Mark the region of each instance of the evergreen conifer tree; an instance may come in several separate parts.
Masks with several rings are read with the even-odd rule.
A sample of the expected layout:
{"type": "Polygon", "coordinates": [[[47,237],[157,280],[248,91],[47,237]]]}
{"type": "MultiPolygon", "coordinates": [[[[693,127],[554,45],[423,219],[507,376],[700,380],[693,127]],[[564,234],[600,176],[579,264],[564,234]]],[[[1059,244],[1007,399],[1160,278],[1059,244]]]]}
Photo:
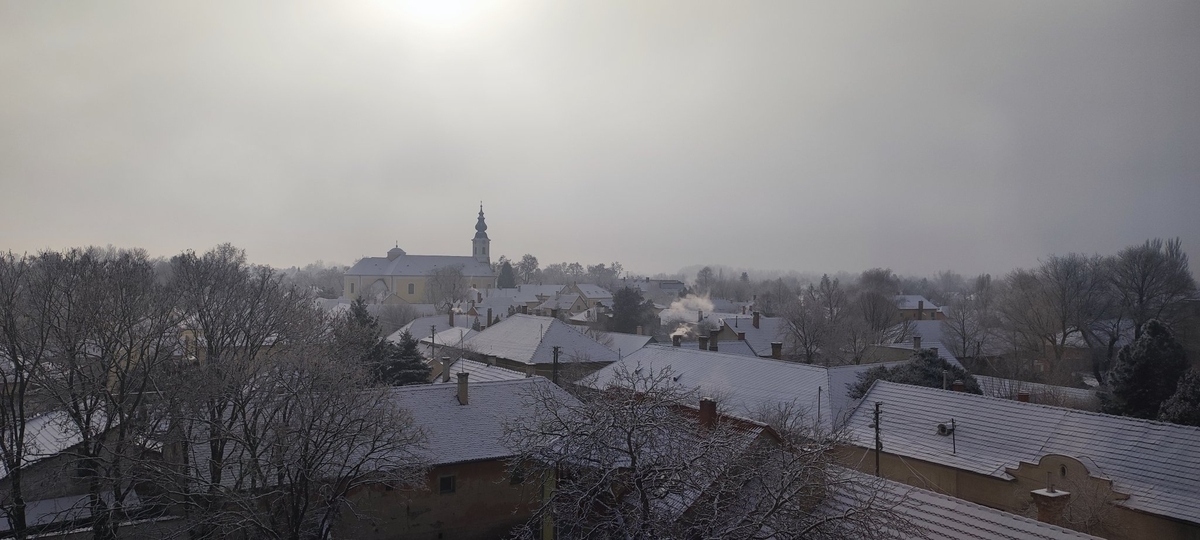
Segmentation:
{"type": "Polygon", "coordinates": [[[430,368],[418,349],[418,342],[408,331],[401,334],[399,343],[392,343],[385,340],[381,342],[382,354],[374,370],[375,379],[383,384],[397,386],[428,383],[430,368]]]}
{"type": "Polygon", "coordinates": [[[940,357],[931,349],[923,349],[907,363],[890,368],[886,366],[879,366],[862,373],[858,381],[851,389],[851,397],[856,399],[865,395],[875,380],[885,380],[891,382],[933,388],[943,388],[943,384],[949,384],[956,380],[962,380],[966,393],[983,394],[977,381],[971,374],[961,367],[950,364],[940,357]]]}
{"type": "Polygon", "coordinates": [[[1200,426],[1200,372],[1192,368],[1181,378],[1175,394],[1162,404],[1159,415],[1159,420],[1179,424],[1195,426],[1200,426]]]}
{"type": "Polygon", "coordinates": [[[510,263],[506,260],[502,265],[500,269],[497,281],[497,288],[514,288],[516,287],[514,271],[510,263]]]}
{"type": "Polygon", "coordinates": [[[1102,395],[1102,408],[1105,413],[1148,419],[1157,419],[1161,406],[1175,393],[1181,378],[1188,368],[1185,353],[1168,328],[1156,319],[1146,322],[1137,340],[1119,350],[1116,362],[1106,378],[1107,388],[1102,395]]]}

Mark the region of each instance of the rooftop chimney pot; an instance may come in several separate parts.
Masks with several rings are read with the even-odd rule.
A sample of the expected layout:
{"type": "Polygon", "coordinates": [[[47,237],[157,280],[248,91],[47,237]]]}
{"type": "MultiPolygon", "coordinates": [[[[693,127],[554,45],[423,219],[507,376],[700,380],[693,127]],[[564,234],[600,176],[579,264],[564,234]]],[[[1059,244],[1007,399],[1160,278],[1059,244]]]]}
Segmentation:
{"type": "Polygon", "coordinates": [[[683,335],[677,334],[671,336],[672,342],[672,346],[675,347],[680,347],[681,345],[683,335]]]}
{"type": "Polygon", "coordinates": [[[700,423],[703,428],[710,428],[714,426],[717,418],[716,401],[707,397],[702,397],[700,400],[700,423]]]}
{"type": "Polygon", "coordinates": [[[912,339],[913,343],[913,347],[914,351],[920,351],[921,347],[922,339],[920,335],[914,335],[912,339]]]}
{"type": "Polygon", "coordinates": [[[919,300],[918,302],[917,317],[918,320],[923,320],[924,301],[923,300],[919,300]]]}
{"type": "Polygon", "coordinates": [[[1044,489],[1033,490],[1031,494],[1037,509],[1037,519],[1042,522],[1059,526],[1064,526],[1063,513],[1070,500],[1070,493],[1066,491],[1056,490],[1051,487],[1044,489]]]}
{"type": "Polygon", "coordinates": [[[451,360],[449,356],[443,356],[441,360],[442,368],[442,383],[450,382],[450,374],[451,360]]]}
{"type": "Polygon", "coordinates": [[[752,326],[756,329],[760,327],[760,311],[754,311],[752,315],[752,326]]]}
{"type": "Polygon", "coordinates": [[[709,350],[714,352],[718,352],[718,343],[720,330],[716,329],[710,330],[709,345],[709,350]]]}
{"type": "Polygon", "coordinates": [[[698,338],[698,349],[703,351],[708,349],[708,337],[701,334],[698,338]]]}
{"type": "Polygon", "coordinates": [[[460,405],[468,405],[468,379],[469,373],[463,372],[457,374],[457,395],[460,405]]]}
{"type": "Polygon", "coordinates": [[[1030,392],[1022,390],[1018,392],[1017,397],[1017,401],[1026,403],[1030,403],[1030,392]]]}
{"type": "Polygon", "coordinates": [[[745,341],[746,333],[743,331],[739,331],[737,334],[737,339],[740,341],[745,341]]]}
{"type": "Polygon", "coordinates": [[[783,342],[771,342],[771,357],[774,359],[782,359],[782,350],[783,342]]]}
{"type": "Polygon", "coordinates": [[[958,392],[965,392],[965,384],[962,379],[957,379],[953,381],[952,386],[953,391],[958,392]]]}

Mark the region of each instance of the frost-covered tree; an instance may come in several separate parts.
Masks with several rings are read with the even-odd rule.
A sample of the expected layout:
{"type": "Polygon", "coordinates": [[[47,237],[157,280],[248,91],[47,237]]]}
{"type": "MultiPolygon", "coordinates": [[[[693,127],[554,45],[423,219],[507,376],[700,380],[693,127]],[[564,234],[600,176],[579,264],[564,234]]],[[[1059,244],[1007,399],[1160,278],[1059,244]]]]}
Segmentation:
{"type": "Polygon", "coordinates": [[[1153,318],[1143,327],[1138,338],[1121,349],[1114,366],[1107,376],[1105,391],[1101,395],[1103,412],[1146,419],[1156,419],[1164,402],[1175,394],[1180,381],[1189,366],[1183,349],[1166,326],[1153,318]]]}
{"type": "Polygon", "coordinates": [[[974,377],[967,371],[942,359],[932,349],[923,349],[908,362],[894,367],[878,366],[860,374],[858,380],[851,389],[851,397],[856,398],[864,396],[876,380],[884,380],[896,383],[933,388],[941,388],[957,380],[962,380],[966,392],[982,395],[982,391],[974,377]]]}
{"type": "Polygon", "coordinates": [[[1173,423],[1196,426],[1200,426],[1200,371],[1193,369],[1185,373],[1181,379],[1175,393],[1162,404],[1159,415],[1159,420],[1173,423]]]}
{"type": "Polygon", "coordinates": [[[855,490],[870,492],[873,479],[837,466],[835,451],[839,438],[794,415],[779,425],[791,428],[776,430],[762,423],[715,414],[708,423],[695,411],[698,395],[675,384],[671,370],[619,369],[610,385],[581,392],[578,400],[546,384],[528,397],[536,404],[533,414],[507,426],[508,444],[519,451],[513,468],[541,479],[547,495],[519,536],[540,538],[546,527],[553,527],[556,538],[616,538],[639,539],[670,538],[886,538],[907,536],[893,532],[912,530],[909,523],[885,505],[857,504],[847,512],[829,513],[818,510],[824,501],[855,490]]]}

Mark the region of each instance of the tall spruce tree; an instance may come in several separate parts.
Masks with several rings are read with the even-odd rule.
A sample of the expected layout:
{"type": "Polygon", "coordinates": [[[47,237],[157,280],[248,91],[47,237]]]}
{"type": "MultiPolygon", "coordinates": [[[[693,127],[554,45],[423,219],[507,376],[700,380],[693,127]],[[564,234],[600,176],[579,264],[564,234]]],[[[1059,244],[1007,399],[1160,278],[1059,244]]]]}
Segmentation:
{"type": "Polygon", "coordinates": [[[429,383],[430,368],[419,351],[418,342],[409,332],[402,332],[399,343],[392,343],[385,340],[381,343],[384,350],[379,362],[375,366],[374,373],[376,380],[383,384],[394,386],[429,383]]]}
{"type": "Polygon", "coordinates": [[[1148,419],[1158,419],[1161,407],[1176,391],[1188,365],[1184,351],[1167,327],[1155,318],[1145,324],[1136,340],[1119,351],[1116,362],[1107,377],[1107,389],[1102,394],[1102,408],[1105,413],[1148,419]]]}
{"type": "Polygon", "coordinates": [[[652,322],[653,312],[653,303],[643,299],[642,295],[639,289],[631,287],[624,287],[613,294],[613,310],[612,317],[609,323],[609,330],[617,332],[628,333],[635,333],[638,326],[646,327],[652,322]]]}
{"type": "Polygon", "coordinates": [[[516,286],[515,274],[511,264],[506,260],[501,266],[497,282],[497,288],[515,288],[516,286]]]}
{"type": "Polygon", "coordinates": [[[1179,382],[1176,392],[1161,405],[1159,416],[1159,420],[1179,424],[1195,426],[1200,426],[1200,371],[1193,369],[1185,373],[1179,382]]]}

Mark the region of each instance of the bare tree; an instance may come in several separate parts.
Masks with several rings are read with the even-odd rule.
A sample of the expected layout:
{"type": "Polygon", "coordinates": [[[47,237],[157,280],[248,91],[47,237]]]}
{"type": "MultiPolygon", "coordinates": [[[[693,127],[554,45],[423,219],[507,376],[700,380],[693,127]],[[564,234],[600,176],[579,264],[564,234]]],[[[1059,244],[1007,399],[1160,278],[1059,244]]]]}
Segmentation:
{"type": "MultiPolygon", "coordinates": [[[[538,529],[552,523],[558,538],[841,538],[852,520],[874,523],[866,529],[883,531],[888,520],[904,523],[884,508],[862,508],[839,515],[818,510],[823,500],[852,483],[855,476],[833,465],[835,439],[810,427],[783,436],[763,423],[720,416],[704,422],[690,407],[697,395],[674,384],[671,370],[655,372],[646,367],[619,371],[609,387],[581,392],[581,401],[545,384],[528,397],[535,402],[534,414],[507,427],[510,447],[520,450],[514,468],[542,470],[553,487],[523,533],[526,537],[538,536],[538,529]]],[[[808,424],[797,420],[791,427],[808,424]]]]}
{"type": "Polygon", "coordinates": [[[1131,321],[1134,329],[1134,338],[1138,337],[1144,324],[1151,319],[1157,319],[1171,327],[1184,312],[1182,308],[1185,302],[1193,298],[1196,291],[1196,284],[1190,272],[1187,254],[1183,252],[1180,238],[1168,240],[1156,239],[1149,240],[1142,245],[1125,248],[1117,254],[1112,264],[1109,277],[1116,289],[1120,304],[1131,321]]]}
{"type": "Polygon", "coordinates": [[[995,308],[996,291],[990,275],[984,274],[976,278],[968,290],[950,291],[945,293],[950,300],[947,306],[948,315],[942,322],[944,341],[951,353],[960,358],[968,358],[982,355],[986,347],[993,338],[995,328],[998,323],[995,308]]]}
{"type": "Polygon", "coordinates": [[[201,255],[189,251],[172,259],[173,284],[184,318],[183,329],[196,351],[197,365],[180,373],[177,391],[172,393],[170,407],[175,435],[201,433],[205,434],[194,444],[205,445],[204,459],[193,466],[205,473],[204,481],[182,485],[184,490],[199,487],[205,491],[194,495],[204,504],[183,506],[186,516],[198,525],[190,531],[196,538],[211,534],[203,517],[222,508],[221,487],[229,483],[230,453],[235,447],[235,429],[245,421],[245,405],[256,389],[256,379],[268,369],[270,356],[285,347],[296,347],[321,336],[320,318],[309,296],[298,288],[287,284],[271,268],[248,265],[243,252],[227,244],[201,255]]]}
{"type": "Polygon", "coordinates": [[[27,422],[45,409],[37,405],[30,392],[39,367],[50,352],[49,331],[45,323],[47,301],[45,288],[35,290],[33,286],[33,269],[29,259],[8,253],[0,255],[0,375],[3,379],[0,383],[0,456],[8,489],[0,498],[0,506],[7,517],[12,534],[19,539],[25,538],[27,523],[23,466],[31,450],[26,430],[27,422]]]}
{"type": "Polygon", "coordinates": [[[514,267],[522,283],[530,283],[536,280],[538,275],[539,263],[537,258],[531,254],[525,254],[521,259],[514,267]]]}
{"type": "Polygon", "coordinates": [[[363,368],[331,356],[327,347],[304,347],[280,353],[268,369],[259,373],[251,390],[237,404],[243,415],[227,434],[225,472],[219,485],[208,485],[206,429],[183,434],[177,457],[186,465],[181,469],[167,469],[174,473],[169,485],[177,486],[173,499],[192,508],[192,527],[215,537],[244,535],[257,538],[302,539],[327,539],[339,517],[355,513],[349,496],[371,483],[397,487],[413,485],[423,469],[417,451],[424,438],[405,412],[396,408],[384,388],[370,388],[363,368]],[[222,501],[220,505],[207,504],[209,497],[222,501]]]}
{"type": "Polygon", "coordinates": [[[65,424],[61,428],[77,435],[81,442],[67,452],[86,479],[91,526],[95,539],[116,538],[118,528],[129,512],[130,497],[142,477],[137,472],[144,467],[145,439],[154,430],[153,399],[158,393],[159,374],[180,352],[178,329],[180,317],[166,288],[157,280],[152,262],[140,251],[105,252],[97,250],[74,250],[64,253],[47,252],[40,255],[35,262],[38,277],[33,287],[39,297],[47,298],[38,317],[47,332],[52,353],[39,366],[39,379],[56,408],[64,412],[65,424]]]}
{"type": "Polygon", "coordinates": [[[466,297],[469,288],[461,266],[444,266],[431,271],[426,278],[426,298],[428,302],[435,305],[441,314],[447,311],[454,303],[462,300],[466,297]]]}

